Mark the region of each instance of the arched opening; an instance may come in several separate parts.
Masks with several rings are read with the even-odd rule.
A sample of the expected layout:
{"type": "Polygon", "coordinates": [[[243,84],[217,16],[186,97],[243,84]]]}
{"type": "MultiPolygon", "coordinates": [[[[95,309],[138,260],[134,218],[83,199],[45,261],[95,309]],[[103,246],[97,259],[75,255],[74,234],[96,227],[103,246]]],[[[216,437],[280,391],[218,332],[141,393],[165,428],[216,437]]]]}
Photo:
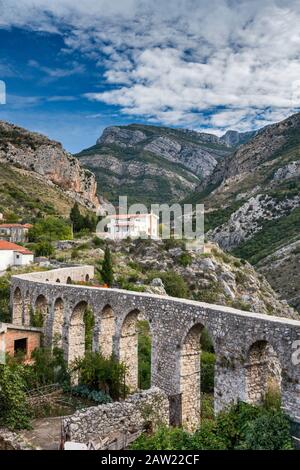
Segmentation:
{"type": "Polygon", "coordinates": [[[48,304],[47,300],[45,296],[41,294],[37,298],[35,302],[34,310],[31,315],[31,325],[37,327],[43,327],[45,323],[48,312],[48,304]]]}
{"type": "Polygon", "coordinates": [[[85,277],[85,281],[88,282],[90,281],[90,276],[87,274],[85,277]]]}
{"type": "Polygon", "coordinates": [[[62,346],[63,325],[64,321],[64,304],[63,299],[59,298],[55,300],[54,309],[53,327],[52,338],[52,345],[61,348],[62,346]]]}
{"type": "Polygon", "coordinates": [[[114,313],[110,305],[106,305],[101,312],[101,316],[99,346],[100,350],[103,356],[109,358],[113,353],[113,340],[115,333],[115,318],[114,313]]]}
{"type": "Polygon", "coordinates": [[[259,404],[263,402],[268,392],[280,395],[281,391],[281,365],[278,357],[271,344],[266,341],[256,341],[250,348],[248,354],[248,359],[246,365],[246,401],[253,404],[259,404]]]}
{"type": "Polygon", "coordinates": [[[70,276],[67,278],[67,284],[72,284],[72,280],[70,276]]]}
{"type": "Polygon", "coordinates": [[[181,423],[184,428],[191,432],[195,431],[199,426],[201,419],[201,410],[205,416],[208,414],[213,415],[214,378],[215,360],[215,356],[212,341],[206,328],[200,324],[196,324],[188,332],[181,346],[180,363],[180,382],[181,404],[181,423]],[[202,404],[206,406],[202,408],[202,404]]]}
{"type": "Polygon", "coordinates": [[[90,307],[87,302],[81,300],[75,307],[72,313],[69,326],[69,355],[68,353],[69,362],[71,362],[76,358],[84,357],[86,351],[94,350],[95,338],[95,328],[94,330],[95,323],[93,311],[90,307]]]}
{"type": "Polygon", "coordinates": [[[13,299],[13,322],[18,325],[22,325],[23,321],[23,316],[22,309],[23,311],[22,296],[21,291],[19,287],[17,287],[14,292],[13,299]]]}
{"type": "Polygon", "coordinates": [[[151,331],[149,321],[140,319],[137,324],[138,332],[138,388],[144,390],[151,388],[151,364],[152,344],[151,331]]]}
{"type": "Polygon", "coordinates": [[[126,317],[122,326],[120,342],[120,361],[126,364],[127,368],[126,378],[125,379],[126,385],[131,392],[136,390],[139,388],[149,388],[151,380],[151,343],[149,323],[138,315],[141,313],[137,310],[132,310],[126,317]]]}
{"type": "Polygon", "coordinates": [[[60,283],[60,279],[58,279],[57,278],[56,283],[60,283]]]}

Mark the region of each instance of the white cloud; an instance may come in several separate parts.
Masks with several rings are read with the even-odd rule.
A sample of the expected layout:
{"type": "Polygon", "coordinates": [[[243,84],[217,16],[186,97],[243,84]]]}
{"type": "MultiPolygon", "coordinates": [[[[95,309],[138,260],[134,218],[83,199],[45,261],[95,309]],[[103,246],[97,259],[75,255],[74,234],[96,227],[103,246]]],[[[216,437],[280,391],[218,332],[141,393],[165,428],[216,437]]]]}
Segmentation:
{"type": "Polygon", "coordinates": [[[41,71],[47,76],[47,80],[55,80],[61,78],[68,77],[73,75],[82,74],[85,70],[85,66],[75,61],[68,64],[68,68],[52,68],[45,66],[41,65],[40,63],[35,60],[29,60],[28,65],[41,71]]]}
{"type": "MultiPolygon", "coordinates": [[[[295,90],[295,84],[300,79],[300,4],[298,0],[178,0],[168,0],[89,0],[77,3],[69,0],[0,0],[1,15],[0,27],[18,26],[40,30],[60,32],[64,37],[66,50],[77,50],[87,55],[105,69],[104,77],[109,88],[102,93],[86,92],[86,98],[118,106],[124,114],[143,117],[155,122],[173,125],[184,125],[196,128],[207,127],[218,132],[232,127],[239,130],[254,128],[283,118],[300,107],[300,93],[295,90]]],[[[43,67],[45,73],[54,78],[68,72],[62,69],[51,70],[43,67]]]]}

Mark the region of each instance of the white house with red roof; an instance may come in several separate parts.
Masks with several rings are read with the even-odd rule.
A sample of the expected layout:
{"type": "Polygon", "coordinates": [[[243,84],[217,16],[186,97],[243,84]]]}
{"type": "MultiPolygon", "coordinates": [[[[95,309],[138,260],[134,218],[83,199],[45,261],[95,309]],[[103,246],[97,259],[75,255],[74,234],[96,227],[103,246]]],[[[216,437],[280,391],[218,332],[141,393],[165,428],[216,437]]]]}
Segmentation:
{"type": "Polygon", "coordinates": [[[4,240],[0,240],[0,271],[4,271],[8,268],[12,266],[25,266],[31,264],[34,260],[34,256],[32,252],[25,248],[16,244],[4,240]]]}
{"type": "Polygon", "coordinates": [[[157,239],[159,238],[159,217],[151,212],[152,213],[140,214],[130,214],[108,215],[107,217],[108,221],[105,232],[97,232],[97,235],[103,238],[108,238],[114,240],[122,240],[128,237],[133,238],[140,238],[138,237],[157,239]]]}

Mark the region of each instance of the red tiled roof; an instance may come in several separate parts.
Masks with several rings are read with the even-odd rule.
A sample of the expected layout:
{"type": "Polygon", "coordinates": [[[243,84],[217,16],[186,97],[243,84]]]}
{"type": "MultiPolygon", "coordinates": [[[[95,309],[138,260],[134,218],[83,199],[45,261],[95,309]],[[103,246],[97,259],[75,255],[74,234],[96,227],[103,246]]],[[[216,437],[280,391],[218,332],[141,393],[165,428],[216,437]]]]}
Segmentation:
{"type": "Polygon", "coordinates": [[[1,240],[0,241],[0,252],[1,250],[10,251],[14,251],[18,252],[22,254],[32,254],[32,252],[25,248],[16,244],[9,242],[1,240]]]}
{"type": "Polygon", "coordinates": [[[0,224],[0,228],[24,228],[28,229],[32,227],[32,225],[30,224],[0,224]]]}

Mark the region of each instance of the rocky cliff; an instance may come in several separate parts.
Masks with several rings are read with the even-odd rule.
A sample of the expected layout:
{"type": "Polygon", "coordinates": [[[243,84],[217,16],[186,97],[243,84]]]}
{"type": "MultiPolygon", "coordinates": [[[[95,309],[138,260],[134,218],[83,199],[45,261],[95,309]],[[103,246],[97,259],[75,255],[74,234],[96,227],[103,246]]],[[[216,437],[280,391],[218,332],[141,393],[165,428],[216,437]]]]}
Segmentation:
{"type": "Polygon", "coordinates": [[[212,174],[205,183],[198,187],[192,196],[194,202],[204,202],[206,209],[206,223],[207,235],[226,249],[260,267],[280,296],[299,308],[300,282],[300,266],[295,262],[296,256],[292,248],[300,237],[300,114],[296,114],[281,122],[266,127],[257,132],[255,136],[245,144],[240,146],[231,156],[217,165],[212,174]],[[284,269],[286,281],[293,289],[286,289],[286,283],[278,282],[283,265],[276,260],[282,253],[286,261],[284,269]],[[271,261],[275,255],[275,261],[271,261]]]}
{"type": "Polygon", "coordinates": [[[105,129],[95,146],[81,152],[78,156],[83,164],[95,172],[98,183],[108,191],[108,196],[115,202],[119,194],[123,195],[127,194],[133,202],[175,202],[183,198],[197,186],[200,181],[208,177],[213,171],[219,160],[224,158],[231,154],[232,150],[231,146],[214,135],[185,130],[143,125],[131,125],[127,126],[111,127],[105,129]]]}
{"type": "Polygon", "coordinates": [[[97,187],[94,175],[88,170],[83,168],[77,159],[63,149],[60,143],[50,140],[44,136],[36,133],[31,132],[0,120],[0,163],[4,164],[25,170],[30,173],[33,177],[36,175],[43,178],[44,182],[56,186],[62,190],[65,196],[77,201],[82,205],[91,210],[96,210],[99,205],[99,203],[96,193],[97,187]]]}

